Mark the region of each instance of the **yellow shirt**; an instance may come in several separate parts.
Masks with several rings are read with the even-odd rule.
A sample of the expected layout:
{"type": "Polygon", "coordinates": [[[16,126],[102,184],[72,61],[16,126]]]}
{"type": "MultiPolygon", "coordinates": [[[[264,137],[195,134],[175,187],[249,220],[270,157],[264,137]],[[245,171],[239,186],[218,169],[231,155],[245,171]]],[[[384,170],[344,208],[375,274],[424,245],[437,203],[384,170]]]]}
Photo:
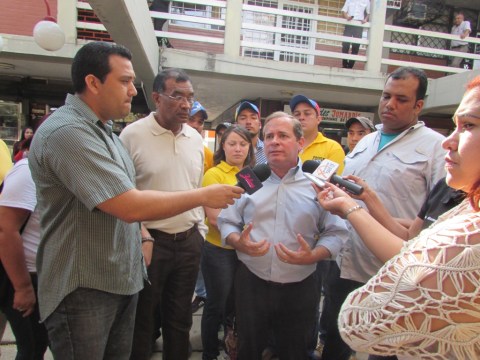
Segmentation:
{"type": "Polygon", "coordinates": [[[344,151],[338,142],[331,139],[327,138],[321,133],[319,132],[317,136],[313,142],[301,151],[299,156],[303,163],[307,160],[317,160],[321,161],[327,159],[335,162],[339,164],[339,167],[337,172],[338,176],[342,174],[344,167],[344,161],[345,155],[344,151]]]}
{"type": "Polygon", "coordinates": [[[7,173],[13,165],[10,151],[8,147],[4,141],[0,139],[0,184],[2,183],[7,173]]]}
{"type": "Polygon", "coordinates": [[[207,147],[209,146],[204,145],[204,173],[206,173],[206,171],[213,167],[213,152],[207,147]]]}
{"type": "MultiPolygon", "coordinates": [[[[205,174],[203,178],[202,186],[206,186],[214,184],[226,184],[233,185],[237,184],[237,179],[235,175],[240,171],[236,166],[232,166],[222,160],[218,165],[208,170],[205,174]]],[[[208,231],[205,240],[216,246],[228,249],[234,249],[229,246],[222,246],[221,241],[221,237],[218,229],[214,226],[210,224],[207,217],[205,221],[208,228],[208,231]]]]}

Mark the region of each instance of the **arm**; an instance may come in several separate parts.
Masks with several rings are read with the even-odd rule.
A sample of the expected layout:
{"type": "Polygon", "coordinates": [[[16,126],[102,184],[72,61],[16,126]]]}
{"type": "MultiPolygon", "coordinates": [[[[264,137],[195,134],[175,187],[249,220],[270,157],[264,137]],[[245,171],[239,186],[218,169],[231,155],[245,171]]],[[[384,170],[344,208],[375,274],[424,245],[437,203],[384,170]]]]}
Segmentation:
{"type": "Polygon", "coordinates": [[[414,241],[399,255],[386,264],[366,285],[352,293],[345,302],[339,318],[339,328],[343,339],[356,350],[376,354],[388,355],[395,354],[417,358],[421,354],[429,354],[433,345],[444,358],[456,358],[465,354],[470,345],[478,341],[478,320],[480,312],[476,304],[479,273],[479,268],[470,256],[478,251],[480,237],[478,216],[466,218],[462,216],[448,219],[427,236],[414,241]],[[433,241],[439,246],[428,246],[433,241]],[[464,331],[453,331],[457,328],[464,331]]]}
{"type": "Polygon", "coordinates": [[[217,218],[221,210],[221,209],[212,208],[208,207],[204,207],[204,210],[207,218],[208,218],[210,225],[211,225],[217,228],[217,218]]]}
{"type": "Polygon", "coordinates": [[[461,39],[464,39],[469,36],[470,32],[470,29],[465,29],[461,35],[460,36],[461,39]]]}
{"type": "Polygon", "coordinates": [[[97,208],[126,222],[131,222],[153,220],[168,218],[199,206],[206,206],[214,208],[224,208],[233,203],[235,198],[239,198],[244,191],[240,188],[235,186],[225,185],[213,185],[207,187],[193,190],[177,192],[164,192],[148,190],[141,191],[136,189],[132,189],[110,199],[98,205],[97,208]]]}
{"type": "Polygon", "coordinates": [[[400,252],[404,240],[393,234],[385,228],[366,211],[362,209],[347,214],[348,211],[354,208],[359,204],[347,194],[332,184],[328,183],[323,191],[314,185],[317,191],[317,196],[320,203],[326,210],[347,219],[355,229],[371,252],[381,261],[385,262],[400,252]]]}
{"type": "Polygon", "coordinates": [[[23,246],[23,241],[20,234],[20,229],[27,219],[30,213],[27,209],[0,206],[0,259],[15,290],[13,304],[13,308],[18,310],[22,309],[24,318],[33,312],[36,301],[35,295],[31,280],[26,264],[23,246]]]}
{"type": "Polygon", "coordinates": [[[418,234],[423,224],[423,220],[417,217],[413,221],[405,219],[396,219],[390,215],[389,211],[384,206],[374,190],[368,186],[368,184],[357,176],[350,175],[345,178],[351,180],[352,180],[364,188],[364,192],[360,195],[355,198],[357,198],[365,203],[371,216],[392,233],[403,240],[407,240],[412,238],[418,234]],[[405,225],[409,222],[412,224],[407,227],[405,225]]]}
{"type": "Polygon", "coordinates": [[[147,267],[150,265],[152,257],[154,241],[153,237],[151,235],[143,224],[141,226],[142,249],[142,253],[144,257],[145,263],[147,267]]]}

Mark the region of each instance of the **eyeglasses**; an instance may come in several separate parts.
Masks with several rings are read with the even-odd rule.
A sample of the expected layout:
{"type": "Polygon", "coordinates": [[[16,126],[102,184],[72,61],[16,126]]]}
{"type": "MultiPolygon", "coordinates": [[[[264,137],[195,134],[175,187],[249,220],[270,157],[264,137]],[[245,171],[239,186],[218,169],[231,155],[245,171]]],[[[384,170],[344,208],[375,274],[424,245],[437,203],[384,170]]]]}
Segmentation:
{"type": "Polygon", "coordinates": [[[187,97],[180,95],[175,96],[169,95],[163,93],[159,93],[159,94],[172,100],[173,101],[177,102],[186,101],[189,105],[193,105],[193,104],[195,101],[196,100],[192,97],[187,97]]]}

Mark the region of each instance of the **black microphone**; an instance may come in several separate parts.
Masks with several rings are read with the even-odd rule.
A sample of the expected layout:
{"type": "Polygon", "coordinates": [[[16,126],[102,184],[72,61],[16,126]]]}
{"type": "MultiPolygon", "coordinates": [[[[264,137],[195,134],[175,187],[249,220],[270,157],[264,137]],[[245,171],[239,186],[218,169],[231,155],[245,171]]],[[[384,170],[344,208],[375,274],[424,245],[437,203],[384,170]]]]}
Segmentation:
{"type": "Polygon", "coordinates": [[[312,160],[308,160],[304,162],[302,166],[302,171],[307,174],[304,175],[319,186],[323,187],[325,182],[330,182],[341,187],[346,189],[349,192],[355,195],[360,195],[364,191],[363,187],[351,181],[344,179],[340,176],[336,175],[335,173],[339,166],[338,164],[328,159],[324,159],[320,164],[318,161],[312,160]]]}
{"type": "Polygon", "coordinates": [[[237,173],[236,176],[238,181],[236,185],[244,189],[250,195],[254,193],[258,190],[263,187],[262,182],[266,180],[271,174],[271,170],[267,164],[257,164],[253,169],[247,166],[237,173]]]}

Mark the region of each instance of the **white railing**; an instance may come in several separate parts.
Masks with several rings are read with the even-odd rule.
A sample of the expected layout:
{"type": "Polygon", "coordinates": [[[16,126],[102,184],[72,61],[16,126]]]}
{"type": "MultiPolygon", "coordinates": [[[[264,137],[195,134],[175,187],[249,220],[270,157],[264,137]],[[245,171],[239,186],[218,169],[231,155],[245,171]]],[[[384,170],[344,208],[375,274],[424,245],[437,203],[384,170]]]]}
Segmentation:
{"type": "MultiPolygon", "coordinates": [[[[316,31],[318,22],[342,26],[348,23],[345,19],[278,9],[242,4],[241,8],[242,16],[238,15],[243,20],[236,23],[228,22],[224,19],[215,19],[198,16],[150,11],[151,19],[164,19],[177,22],[169,26],[173,29],[181,25],[186,31],[179,32],[155,30],[155,36],[171,39],[176,39],[215,44],[225,45],[226,41],[239,43],[237,54],[244,54],[245,49],[251,50],[289,53],[312,58],[319,57],[326,59],[347,59],[365,63],[369,61],[367,51],[358,55],[349,55],[341,53],[341,46],[342,42],[358,43],[364,49],[374,45],[370,43],[369,37],[360,39],[334,34],[316,31]],[[303,21],[308,20],[312,25],[312,30],[308,31],[284,28],[280,26],[278,21],[267,25],[244,21],[246,12],[260,16],[266,16],[270,15],[303,21]],[[212,25],[220,28],[224,27],[226,31],[218,30],[202,31],[201,35],[195,34],[195,26],[190,29],[185,23],[212,25]],[[227,28],[234,26],[241,27],[233,34],[243,34],[240,39],[226,39],[218,35],[227,33],[227,28]],[[253,32],[265,34],[266,41],[256,41],[248,38],[244,35],[253,32]],[[308,38],[308,43],[313,42],[314,46],[310,46],[295,43],[296,39],[300,42],[308,38]],[[283,37],[289,37],[290,41],[278,41],[283,37]],[[323,42],[335,43],[333,45],[322,45],[323,42]]],[[[382,65],[414,66],[427,70],[431,70],[446,73],[457,73],[467,71],[464,69],[426,63],[393,59],[391,49],[409,51],[412,55],[425,54],[440,55],[446,57],[459,57],[480,61],[480,54],[463,53],[449,50],[413,45],[403,44],[384,40],[380,45],[386,51],[380,61],[382,65]]],[[[429,37],[446,40],[452,40],[458,38],[449,34],[431,31],[394,26],[384,24],[384,34],[395,32],[424,37],[429,37]]],[[[222,9],[227,11],[227,1],[209,0],[189,0],[189,3],[222,9]]],[[[76,28],[96,30],[106,30],[103,25],[94,23],[78,22],[76,28]]],[[[480,39],[469,37],[464,40],[476,45],[480,50],[480,39]]],[[[368,22],[360,25],[350,24],[362,27],[369,32],[375,31],[368,22]]],[[[86,9],[91,8],[88,3],[77,2],[77,8],[86,9]]],[[[171,3],[182,3],[176,0],[171,3]]]]}

